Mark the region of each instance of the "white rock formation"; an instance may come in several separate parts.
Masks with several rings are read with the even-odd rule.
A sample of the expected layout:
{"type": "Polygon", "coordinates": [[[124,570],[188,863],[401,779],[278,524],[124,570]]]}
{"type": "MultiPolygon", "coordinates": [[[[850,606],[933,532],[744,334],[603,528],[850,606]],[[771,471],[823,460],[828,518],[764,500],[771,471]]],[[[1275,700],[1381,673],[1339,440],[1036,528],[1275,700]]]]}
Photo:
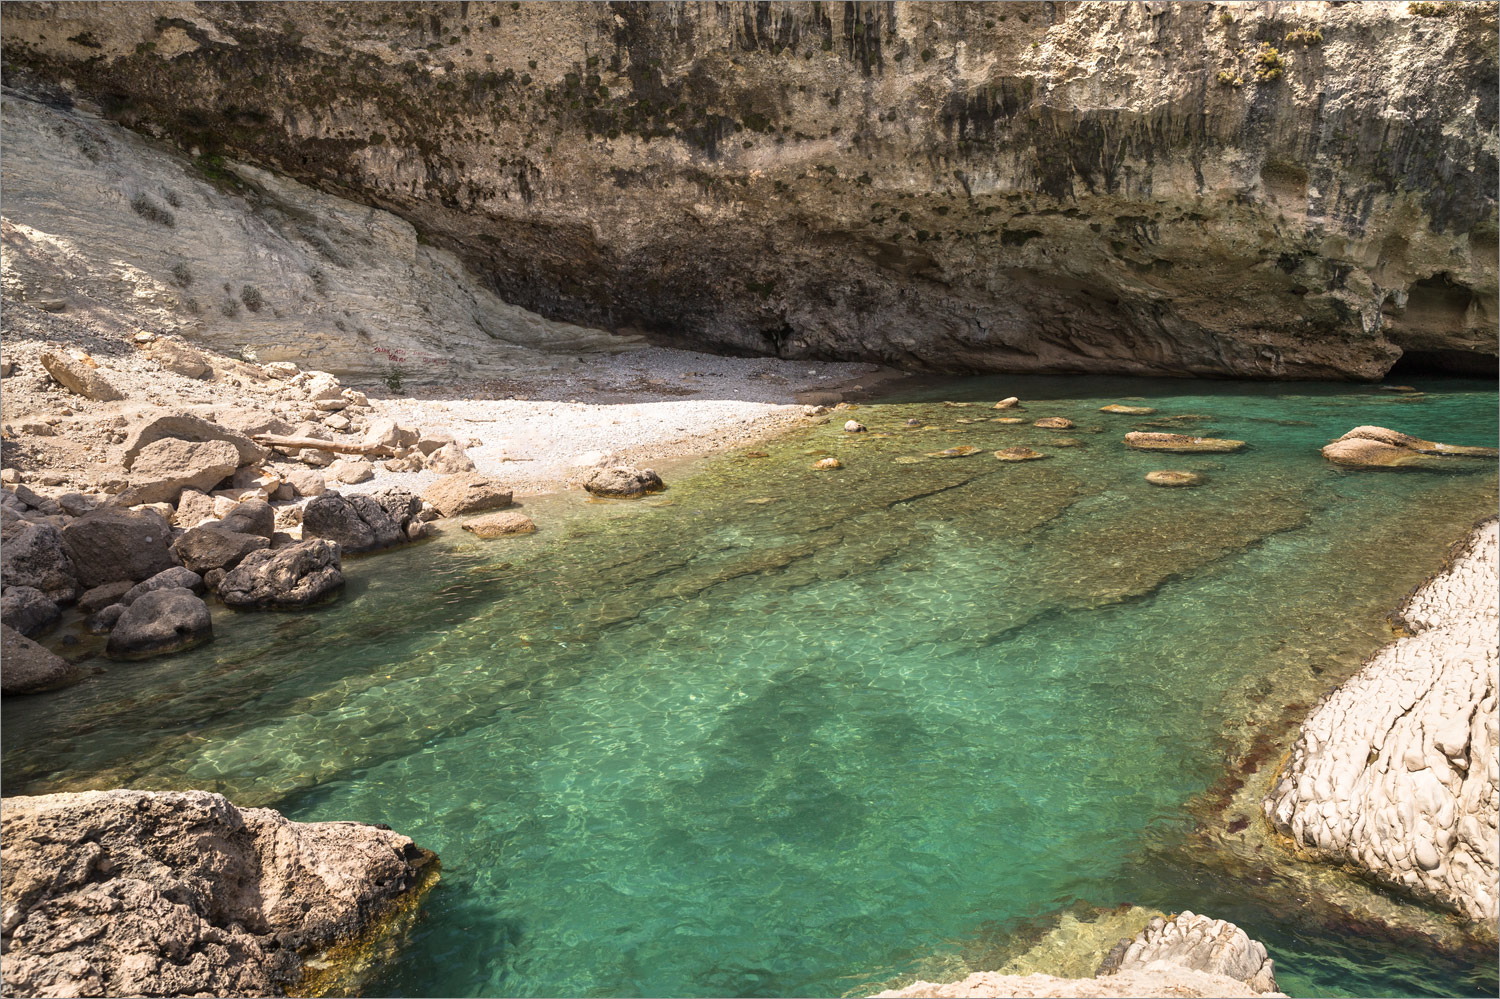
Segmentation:
{"type": "Polygon", "coordinates": [[[1274,966],[1264,946],[1233,924],[1185,910],[1177,915],[1153,918],[1146,928],[1100,968],[1100,976],[1140,971],[1165,971],[1181,968],[1229,978],[1244,983],[1257,993],[1275,992],[1274,966]]]}
{"type": "Polygon", "coordinates": [[[546,320],[485,290],[451,253],[419,243],[413,226],[393,215],[319,192],[265,171],[228,162],[196,166],[190,158],[80,110],[64,111],[7,93],[0,102],[5,132],[3,239],[4,295],[111,327],[123,323],[200,342],[218,351],[262,362],[289,361],[347,376],[379,378],[396,371],[404,384],[501,376],[510,371],[558,365],[555,355],[632,349],[636,339],[546,320]]]}
{"type": "Polygon", "coordinates": [[[1384,648],[1308,717],[1289,761],[1262,807],[1275,828],[1312,857],[1353,865],[1386,884],[1493,926],[1497,916],[1500,791],[1500,760],[1497,756],[1497,575],[1500,528],[1491,520],[1476,531],[1469,545],[1446,572],[1422,586],[1399,615],[1411,634],[1384,648]]]}

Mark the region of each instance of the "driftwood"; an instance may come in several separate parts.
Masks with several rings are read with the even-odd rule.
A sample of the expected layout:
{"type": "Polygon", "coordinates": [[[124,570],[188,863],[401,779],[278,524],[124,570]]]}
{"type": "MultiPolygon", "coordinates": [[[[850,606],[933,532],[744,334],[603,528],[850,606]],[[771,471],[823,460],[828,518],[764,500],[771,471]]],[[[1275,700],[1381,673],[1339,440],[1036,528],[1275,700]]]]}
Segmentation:
{"type": "Polygon", "coordinates": [[[276,435],[263,434],[253,436],[252,440],[264,446],[291,450],[310,449],[339,453],[365,455],[380,457],[395,457],[396,449],[385,444],[364,442],[337,442],[310,438],[288,437],[276,435]]]}

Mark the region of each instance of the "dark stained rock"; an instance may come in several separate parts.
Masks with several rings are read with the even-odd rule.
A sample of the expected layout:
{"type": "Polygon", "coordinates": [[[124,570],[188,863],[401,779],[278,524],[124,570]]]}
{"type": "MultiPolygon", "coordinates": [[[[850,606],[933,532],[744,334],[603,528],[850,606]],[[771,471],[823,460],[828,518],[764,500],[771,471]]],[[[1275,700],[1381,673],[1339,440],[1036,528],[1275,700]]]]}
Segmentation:
{"type": "Polygon", "coordinates": [[[184,588],[200,594],[204,591],[204,581],[198,573],[183,566],[174,566],[155,575],[133,586],[121,595],[118,602],[127,607],[147,593],[162,589],[175,588],[184,588]]]}
{"type": "Polygon", "coordinates": [[[628,498],[666,489],[660,477],[651,469],[638,469],[622,466],[597,469],[584,483],[584,488],[592,495],[615,498],[628,498]]]}
{"type": "Polygon", "coordinates": [[[171,551],[171,530],[165,518],[153,510],[133,511],[112,506],[99,508],[71,521],[62,531],[62,540],[83,586],[89,587],[124,579],[143,580],[178,563],[171,551]]]}
{"type": "Polygon", "coordinates": [[[215,568],[231,569],[250,552],[269,547],[269,539],[260,535],[235,532],[219,524],[206,524],[190,529],[179,537],[171,546],[173,552],[189,570],[199,574],[215,568]]]}
{"type": "Polygon", "coordinates": [[[65,601],[75,597],[78,586],[77,571],[64,542],[64,534],[55,526],[48,523],[34,523],[16,520],[7,522],[0,529],[0,549],[4,550],[0,563],[0,586],[29,586],[40,590],[54,601],[65,601]]]}
{"type": "Polygon", "coordinates": [[[417,495],[404,488],[396,486],[388,486],[368,493],[394,521],[404,530],[411,520],[421,511],[422,501],[417,495]]]}
{"type": "Polygon", "coordinates": [[[258,535],[269,540],[273,535],[275,527],[275,511],[267,501],[256,499],[249,499],[241,502],[222,518],[221,525],[224,529],[238,533],[258,535]]]}
{"type": "Polygon", "coordinates": [[[310,500],[304,508],[302,525],[304,539],[323,538],[338,543],[343,553],[362,552],[386,547],[405,540],[403,529],[378,502],[369,496],[356,494],[344,496],[335,491],[329,491],[310,500]]]}
{"type": "Polygon", "coordinates": [[[41,591],[33,587],[16,586],[5,588],[0,599],[0,620],[27,637],[34,637],[39,634],[58,618],[61,612],[56,603],[51,600],[41,591]]]}
{"type": "Polygon", "coordinates": [[[111,630],[105,653],[112,659],[134,660],[186,650],[212,639],[212,624],[207,604],[190,590],[183,588],[169,588],[150,592],[136,599],[120,616],[111,630]]]}
{"type": "MultiPolygon", "coordinates": [[[[0,691],[7,695],[42,692],[70,685],[83,677],[84,671],[34,642],[7,625],[0,625],[0,691]]],[[[6,856],[6,867],[10,865],[10,857],[6,856]]],[[[8,922],[3,928],[9,932],[8,922]]]]}
{"type": "Polygon", "coordinates": [[[4,799],[0,806],[5,846],[3,982],[6,995],[105,996],[168,995],[238,996],[283,995],[302,977],[303,958],[378,925],[399,898],[429,883],[424,870],[433,857],[396,832],[354,822],[296,823],[269,809],[237,808],[221,796],[204,791],[162,792],[115,790],[4,799]]]}
{"type": "Polygon", "coordinates": [[[338,543],[322,539],[310,539],[273,551],[252,552],[220,581],[217,594],[227,606],[238,609],[298,609],[334,600],[342,590],[345,581],[341,571],[341,553],[338,543]]]}

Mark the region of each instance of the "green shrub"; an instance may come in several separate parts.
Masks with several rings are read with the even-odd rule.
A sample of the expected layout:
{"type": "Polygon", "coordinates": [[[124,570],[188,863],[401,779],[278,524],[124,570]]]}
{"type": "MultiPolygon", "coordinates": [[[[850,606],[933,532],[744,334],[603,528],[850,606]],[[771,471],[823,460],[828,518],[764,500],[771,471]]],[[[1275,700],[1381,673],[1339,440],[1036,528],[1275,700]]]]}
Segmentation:
{"type": "Polygon", "coordinates": [[[1260,82],[1270,82],[1280,78],[1284,74],[1285,64],[1278,50],[1263,41],[1255,57],[1255,79],[1260,82]]]}
{"type": "Polygon", "coordinates": [[[398,394],[402,392],[404,381],[404,369],[397,365],[390,365],[384,374],[382,380],[390,391],[398,394]]]}
{"type": "Polygon", "coordinates": [[[131,200],[131,207],[138,215],[149,221],[169,227],[175,227],[175,216],[166,208],[158,204],[146,194],[138,194],[131,200]]]}

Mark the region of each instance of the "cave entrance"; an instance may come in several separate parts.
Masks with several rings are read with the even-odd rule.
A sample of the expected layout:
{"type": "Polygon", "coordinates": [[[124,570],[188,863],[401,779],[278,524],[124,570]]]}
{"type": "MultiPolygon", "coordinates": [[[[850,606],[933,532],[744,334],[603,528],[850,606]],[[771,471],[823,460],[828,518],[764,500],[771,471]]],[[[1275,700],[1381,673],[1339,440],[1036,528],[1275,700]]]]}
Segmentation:
{"type": "Polygon", "coordinates": [[[1435,376],[1500,378],[1500,356],[1472,351],[1438,349],[1440,350],[1407,350],[1386,374],[1386,380],[1399,380],[1409,377],[1431,377],[1435,376]]]}

